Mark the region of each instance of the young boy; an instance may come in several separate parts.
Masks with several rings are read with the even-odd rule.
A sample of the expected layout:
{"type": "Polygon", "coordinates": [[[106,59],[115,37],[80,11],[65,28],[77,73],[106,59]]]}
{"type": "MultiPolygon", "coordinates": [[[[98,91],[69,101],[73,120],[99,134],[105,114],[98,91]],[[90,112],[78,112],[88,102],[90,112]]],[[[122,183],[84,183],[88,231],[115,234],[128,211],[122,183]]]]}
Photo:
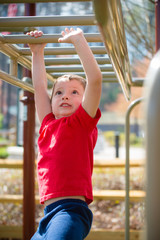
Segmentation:
{"type": "MultiPolygon", "coordinates": [[[[47,83],[44,59],[44,48],[46,44],[29,44],[32,54],[32,74],[33,84],[35,91],[35,102],[38,115],[41,125],[39,133],[38,146],[39,150],[38,155],[38,179],[40,195],[40,202],[45,205],[44,211],[45,215],[40,222],[38,229],[31,240],[39,240],[43,239],[52,240],[81,240],[85,238],[90,230],[92,222],[92,213],[88,206],[93,200],[91,179],[93,167],[93,150],[95,146],[97,138],[97,123],[101,115],[99,108],[101,93],[102,78],[100,70],[96,61],[90,49],[81,29],[77,28],[76,30],[67,28],[62,33],[62,37],[57,41],[73,44],[83,66],[86,76],[86,80],[76,75],[64,75],[56,80],[54,85],[51,100],[48,95],[47,90],[47,83]]],[[[43,33],[39,31],[27,33],[34,37],[41,37],[43,33]]]]}

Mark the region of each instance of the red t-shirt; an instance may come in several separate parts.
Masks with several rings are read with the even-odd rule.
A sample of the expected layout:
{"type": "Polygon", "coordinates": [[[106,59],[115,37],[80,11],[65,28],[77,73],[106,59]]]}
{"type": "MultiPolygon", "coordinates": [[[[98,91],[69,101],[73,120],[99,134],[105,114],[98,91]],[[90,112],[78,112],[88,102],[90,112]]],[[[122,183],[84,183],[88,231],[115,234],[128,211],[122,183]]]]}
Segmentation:
{"type": "Polygon", "coordinates": [[[63,117],[59,119],[55,119],[53,113],[50,113],[44,118],[39,132],[40,134],[38,141],[39,152],[38,155],[38,179],[40,195],[40,201],[42,204],[47,200],[58,197],[71,196],[85,196],[86,201],[89,205],[93,200],[92,187],[92,182],[91,178],[93,169],[93,150],[95,146],[97,139],[97,129],[96,125],[101,115],[99,108],[97,111],[95,118],[90,117],[83,108],[81,104],[75,113],[68,117],[63,117]]]}

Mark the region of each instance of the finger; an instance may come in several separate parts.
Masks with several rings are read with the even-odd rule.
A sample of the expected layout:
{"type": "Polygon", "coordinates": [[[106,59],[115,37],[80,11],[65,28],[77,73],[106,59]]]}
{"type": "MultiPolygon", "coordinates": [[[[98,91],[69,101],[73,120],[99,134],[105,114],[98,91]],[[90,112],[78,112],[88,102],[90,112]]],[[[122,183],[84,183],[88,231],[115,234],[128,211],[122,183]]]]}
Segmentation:
{"type": "Polygon", "coordinates": [[[61,35],[64,37],[65,36],[65,32],[63,31],[62,30],[61,35]]]}
{"type": "Polygon", "coordinates": [[[43,34],[43,32],[42,31],[38,31],[38,35],[40,38],[43,34]]]}
{"type": "Polygon", "coordinates": [[[32,30],[30,33],[30,36],[34,36],[34,32],[32,30]]]}
{"type": "Polygon", "coordinates": [[[65,28],[66,33],[68,34],[70,31],[68,28],[65,28]]]}
{"type": "Polygon", "coordinates": [[[34,32],[34,36],[36,39],[39,35],[39,34],[37,30],[35,30],[34,32]]]}
{"type": "Polygon", "coordinates": [[[74,32],[74,28],[70,28],[71,33],[73,30],[74,32]]]}
{"type": "Polygon", "coordinates": [[[81,28],[77,28],[77,32],[78,31],[82,32],[82,29],[81,28]]]}
{"type": "Polygon", "coordinates": [[[63,40],[63,38],[59,38],[58,41],[58,42],[62,42],[63,40]]]}

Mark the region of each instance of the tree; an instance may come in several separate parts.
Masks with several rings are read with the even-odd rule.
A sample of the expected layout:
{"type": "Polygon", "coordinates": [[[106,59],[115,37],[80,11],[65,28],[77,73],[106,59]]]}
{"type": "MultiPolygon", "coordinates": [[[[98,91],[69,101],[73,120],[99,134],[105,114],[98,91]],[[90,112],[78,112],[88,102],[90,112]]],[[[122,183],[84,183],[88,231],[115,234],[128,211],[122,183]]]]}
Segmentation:
{"type": "Polygon", "coordinates": [[[139,1],[127,0],[122,0],[122,2],[124,21],[125,29],[129,52],[130,60],[132,62],[136,59],[141,59],[145,57],[146,57],[150,59],[152,58],[155,52],[155,18],[154,3],[149,0],[148,1],[144,0],[139,1]]]}

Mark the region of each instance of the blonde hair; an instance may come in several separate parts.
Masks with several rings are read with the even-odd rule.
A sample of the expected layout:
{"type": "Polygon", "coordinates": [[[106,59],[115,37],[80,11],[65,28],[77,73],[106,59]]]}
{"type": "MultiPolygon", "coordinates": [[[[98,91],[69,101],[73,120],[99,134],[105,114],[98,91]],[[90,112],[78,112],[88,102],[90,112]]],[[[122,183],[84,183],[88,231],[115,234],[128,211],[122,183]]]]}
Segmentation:
{"type": "Polygon", "coordinates": [[[56,83],[60,81],[61,79],[65,79],[70,81],[75,80],[79,81],[82,85],[84,88],[85,90],[86,84],[86,80],[80,76],[72,74],[64,74],[66,75],[62,75],[62,76],[57,78],[54,83],[53,86],[51,97],[51,101],[52,99],[56,83]]]}

